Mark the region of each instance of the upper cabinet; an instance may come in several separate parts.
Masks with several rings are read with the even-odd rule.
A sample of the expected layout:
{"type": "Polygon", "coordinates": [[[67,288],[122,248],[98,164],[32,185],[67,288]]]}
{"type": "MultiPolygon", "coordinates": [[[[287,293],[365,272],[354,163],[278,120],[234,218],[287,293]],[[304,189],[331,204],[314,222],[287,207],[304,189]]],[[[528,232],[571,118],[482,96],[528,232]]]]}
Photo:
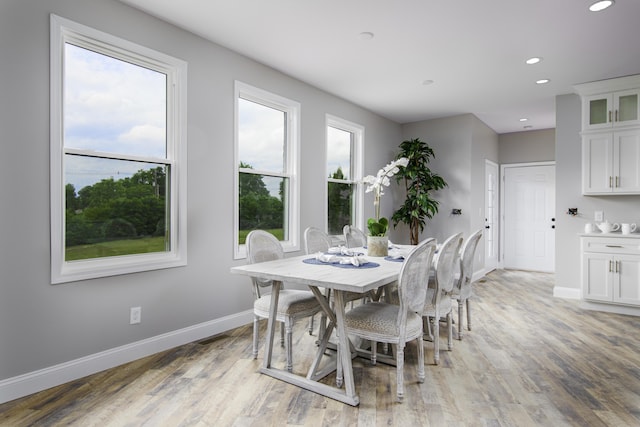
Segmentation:
{"type": "Polygon", "coordinates": [[[614,127],[631,126],[635,126],[640,125],[640,88],[623,91],[593,95],[583,97],[583,104],[582,108],[583,114],[583,131],[605,129],[614,127]]]}
{"type": "Polygon", "coordinates": [[[584,195],[640,194],[640,75],[581,84],[574,87],[582,100],[582,191],[584,195]]]}

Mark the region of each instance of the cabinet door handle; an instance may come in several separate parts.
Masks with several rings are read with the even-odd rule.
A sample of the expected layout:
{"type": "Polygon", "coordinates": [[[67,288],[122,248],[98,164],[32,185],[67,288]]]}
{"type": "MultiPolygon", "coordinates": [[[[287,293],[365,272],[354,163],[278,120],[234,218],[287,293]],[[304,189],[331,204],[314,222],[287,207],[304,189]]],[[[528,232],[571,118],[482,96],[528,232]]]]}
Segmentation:
{"type": "Polygon", "coordinates": [[[618,110],[615,110],[615,121],[618,122],[618,110]]]}
{"type": "Polygon", "coordinates": [[[619,245],[612,245],[609,244],[605,245],[606,247],[611,248],[623,248],[623,246],[619,245]]]}
{"type": "Polygon", "coordinates": [[[613,262],[611,259],[609,262],[609,272],[613,272],[613,262]]]}
{"type": "Polygon", "coordinates": [[[619,261],[615,261],[615,272],[618,273],[619,273],[619,261]]]}
{"type": "Polygon", "coordinates": [[[609,114],[609,122],[612,122],[612,112],[610,109],[609,114]]]}
{"type": "Polygon", "coordinates": [[[613,188],[613,178],[612,176],[608,177],[610,178],[609,181],[610,181],[609,183],[609,187],[612,188],[613,188]]]}
{"type": "Polygon", "coordinates": [[[615,185],[617,189],[620,185],[619,184],[619,176],[616,176],[615,183],[617,184],[615,185]]]}

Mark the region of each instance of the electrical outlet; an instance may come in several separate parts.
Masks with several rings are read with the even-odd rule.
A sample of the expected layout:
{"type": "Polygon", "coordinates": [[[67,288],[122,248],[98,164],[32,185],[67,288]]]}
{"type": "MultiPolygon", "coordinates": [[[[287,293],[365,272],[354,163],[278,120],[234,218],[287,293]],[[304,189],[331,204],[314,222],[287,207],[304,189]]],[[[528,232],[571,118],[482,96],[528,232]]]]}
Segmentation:
{"type": "Polygon", "coordinates": [[[603,211],[595,211],[594,218],[595,221],[603,221],[604,215],[603,216],[603,211]]]}
{"type": "Polygon", "coordinates": [[[141,307],[131,307],[130,310],[130,324],[139,324],[141,321],[141,307]]]}

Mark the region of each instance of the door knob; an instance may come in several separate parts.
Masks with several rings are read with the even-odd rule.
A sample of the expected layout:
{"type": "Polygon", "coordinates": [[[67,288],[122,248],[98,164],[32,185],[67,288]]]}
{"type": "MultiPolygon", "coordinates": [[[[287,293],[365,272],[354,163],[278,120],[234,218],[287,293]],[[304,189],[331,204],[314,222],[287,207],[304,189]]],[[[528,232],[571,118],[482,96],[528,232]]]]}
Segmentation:
{"type": "Polygon", "coordinates": [[[490,227],[491,226],[487,225],[486,224],[485,229],[490,229],[490,227]]]}

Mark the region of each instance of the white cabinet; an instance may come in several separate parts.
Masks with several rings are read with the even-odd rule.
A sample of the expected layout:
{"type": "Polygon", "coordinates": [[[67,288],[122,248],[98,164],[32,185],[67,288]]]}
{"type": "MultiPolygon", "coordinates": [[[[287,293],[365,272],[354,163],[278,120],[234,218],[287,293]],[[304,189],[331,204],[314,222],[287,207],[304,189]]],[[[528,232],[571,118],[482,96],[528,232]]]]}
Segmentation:
{"type": "Polygon", "coordinates": [[[614,127],[631,126],[635,126],[640,125],[640,89],[632,89],[630,90],[586,96],[582,99],[583,104],[582,131],[606,129],[614,127]]]}
{"type": "Polygon", "coordinates": [[[616,304],[640,306],[640,235],[636,237],[614,237],[610,234],[601,236],[582,236],[582,282],[583,298],[586,300],[616,304]]]}
{"type": "Polygon", "coordinates": [[[604,195],[613,193],[620,194],[640,194],[640,128],[610,132],[585,133],[582,137],[582,182],[583,186],[582,191],[584,195],[604,195]]]}
{"type": "Polygon", "coordinates": [[[587,195],[640,194],[640,74],[621,78],[583,84],[575,86],[576,91],[582,96],[582,194],[587,195]]]}

